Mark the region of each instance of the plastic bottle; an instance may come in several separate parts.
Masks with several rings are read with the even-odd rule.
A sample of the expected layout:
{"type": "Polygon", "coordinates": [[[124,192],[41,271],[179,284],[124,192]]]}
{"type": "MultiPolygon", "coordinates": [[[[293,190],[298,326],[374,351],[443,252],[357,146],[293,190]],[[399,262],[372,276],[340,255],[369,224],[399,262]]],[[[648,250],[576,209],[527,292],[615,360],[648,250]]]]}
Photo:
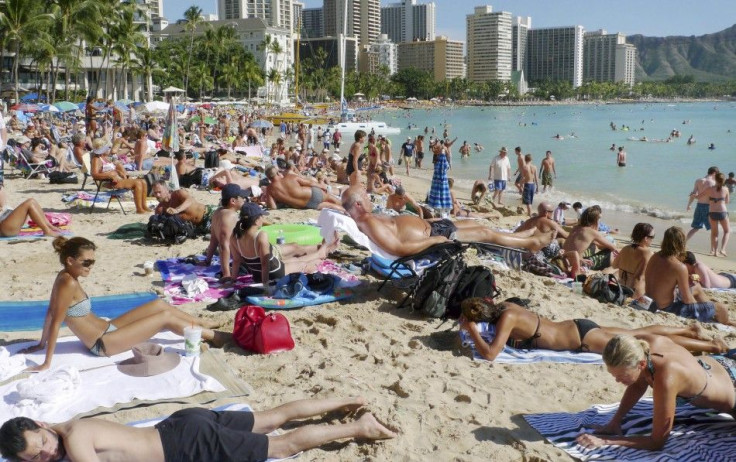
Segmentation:
{"type": "Polygon", "coordinates": [[[285,237],[284,233],[282,229],[279,229],[278,235],[277,238],[277,243],[278,245],[282,245],[285,244],[285,237]]]}

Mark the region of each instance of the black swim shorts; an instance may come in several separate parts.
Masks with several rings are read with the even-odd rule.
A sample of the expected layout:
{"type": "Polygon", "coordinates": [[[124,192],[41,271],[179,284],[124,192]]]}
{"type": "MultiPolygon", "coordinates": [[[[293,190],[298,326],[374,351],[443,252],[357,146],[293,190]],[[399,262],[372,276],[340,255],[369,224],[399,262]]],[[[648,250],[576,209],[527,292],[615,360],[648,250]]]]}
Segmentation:
{"type": "Polygon", "coordinates": [[[442,220],[434,221],[430,222],[430,237],[439,236],[443,236],[449,239],[455,239],[457,228],[451,220],[447,219],[440,219],[442,220]]]}
{"type": "Polygon", "coordinates": [[[268,457],[268,436],[261,434],[252,433],[254,418],[252,412],[224,411],[219,412],[198,408],[190,408],[178,411],[155,426],[160,435],[166,462],[237,461],[265,461],[268,457]]]}

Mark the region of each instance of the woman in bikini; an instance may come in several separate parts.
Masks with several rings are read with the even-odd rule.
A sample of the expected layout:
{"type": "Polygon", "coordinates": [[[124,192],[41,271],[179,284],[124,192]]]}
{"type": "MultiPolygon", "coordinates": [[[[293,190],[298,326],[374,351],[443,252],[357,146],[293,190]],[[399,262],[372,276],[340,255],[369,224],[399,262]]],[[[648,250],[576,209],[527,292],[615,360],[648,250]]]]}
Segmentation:
{"type": "Polygon", "coordinates": [[[655,235],[652,225],[645,223],[637,223],[632,231],[631,237],[632,243],[624,247],[614,259],[611,266],[618,269],[618,278],[620,283],[634,291],[633,298],[637,299],[645,294],[644,273],[648,262],[653,253],[650,246],[654,239],[655,235]]]}
{"type": "Polygon", "coordinates": [[[233,259],[231,270],[232,275],[238,274],[242,262],[256,282],[262,282],[266,294],[270,294],[269,281],[278,279],[288,274],[301,272],[306,273],[314,272],[319,264],[326,259],[328,254],[337,248],[340,240],[336,237],[334,243],[328,246],[324,243],[314,246],[307,246],[295,244],[281,244],[275,246],[269,243],[268,235],[261,230],[264,223],[263,217],[269,213],[254,203],[246,202],[241,208],[240,219],[233,231],[230,247],[233,259]]]}
{"type": "Polygon", "coordinates": [[[730,233],[730,225],[728,215],[727,205],[730,201],[730,197],[728,188],[724,187],[726,176],[722,173],[718,173],[715,177],[716,184],[707,189],[706,193],[709,197],[709,217],[711,228],[711,250],[710,255],[715,256],[720,255],[726,257],[726,245],[728,244],[730,233]],[[723,234],[720,251],[718,251],[718,224],[723,230],[723,234]]]}
{"type": "Polygon", "coordinates": [[[91,161],[91,175],[94,180],[111,180],[115,188],[126,189],[132,190],[137,213],[142,214],[149,213],[146,202],[147,190],[146,180],[129,178],[122,164],[110,160],[109,155],[111,150],[111,146],[106,139],[102,138],[94,139],[91,161]]]}
{"type": "Polygon", "coordinates": [[[64,268],[58,273],[53,286],[42,332],[42,337],[38,344],[22,350],[21,353],[30,353],[46,348],[45,361],[40,365],[29,368],[29,372],[48,369],[51,365],[61,325],[64,322],[94,356],[112,356],[130,349],[135,345],[149,339],[160,331],[168,330],[182,336],[184,327],[195,325],[203,327],[202,338],[219,347],[227,341],[230,335],[224,332],[212,330],[217,324],[194,317],[177,309],[160,299],[149,302],[123,314],[110,321],[100,318],[93,313],[90,298],[82,288],[79,277],[88,277],[95,262],[95,244],[87,239],[80,237],[71,238],[57,237],[52,243],[64,268]]]}
{"type": "Polygon", "coordinates": [[[466,330],[472,339],[479,354],[487,360],[494,360],[507,345],[519,349],[534,349],[539,348],[559,351],[566,350],[602,353],[608,341],[618,334],[641,335],[659,335],[668,337],[678,344],[691,351],[699,352],[720,353],[728,350],[728,346],[720,339],[707,340],[701,339],[699,327],[695,324],[689,327],[672,327],[656,325],[635,329],[627,329],[600,326],[594,322],[587,319],[578,319],[556,322],[548,320],[516,303],[509,300],[496,305],[489,300],[481,298],[471,298],[462,302],[462,316],[459,321],[461,329],[466,330]],[[495,325],[495,336],[490,345],[483,340],[478,329],[477,322],[488,322],[495,325]]]}
{"type": "Polygon", "coordinates": [[[736,360],[720,355],[694,357],[684,348],[665,336],[641,335],[636,338],[629,335],[618,335],[609,341],[603,352],[603,359],[610,374],[620,383],[627,387],[616,413],[606,425],[597,428],[594,434],[581,434],[576,441],[587,449],[605,445],[616,445],[648,450],[658,450],[664,446],[672,429],[677,405],[681,402],[688,403],[696,407],[713,409],[719,412],[736,414],[736,360]],[[621,424],[624,417],[647,391],[651,385],[653,392],[652,434],[643,436],[623,436],[621,424]]]}

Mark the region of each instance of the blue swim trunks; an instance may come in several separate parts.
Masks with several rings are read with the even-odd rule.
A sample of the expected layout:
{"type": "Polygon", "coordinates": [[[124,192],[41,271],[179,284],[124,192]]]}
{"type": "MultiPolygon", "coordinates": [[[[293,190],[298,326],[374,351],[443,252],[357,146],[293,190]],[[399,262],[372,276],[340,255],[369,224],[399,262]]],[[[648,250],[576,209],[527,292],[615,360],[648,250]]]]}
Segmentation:
{"type": "Polygon", "coordinates": [[[525,183],[524,186],[522,198],[522,203],[525,205],[532,205],[535,192],[536,188],[534,183],[525,183]]]}
{"type": "Polygon", "coordinates": [[[685,318],[696,319],[702,322],[714,322],[716,310],[713,302],[707,302],[687,304],[682,302],[678,297],[670,306],[659,308],[654,301],[650,307],[650,311],[655,312],[659,309],[685,318]]]}
{"type": "Polygon", "coordinates": [[[502,191],[506,189],[506,180],[493,180],[494,189],[502,191]]]}
{"type": "Polygon", "coordinates": [[[698,203],[696,207],[691,225],[691,228],[698,229],[702,229],[704,226],[707,231],[711,229],[709,218],[709,204],[705,203],[698,203]]]}

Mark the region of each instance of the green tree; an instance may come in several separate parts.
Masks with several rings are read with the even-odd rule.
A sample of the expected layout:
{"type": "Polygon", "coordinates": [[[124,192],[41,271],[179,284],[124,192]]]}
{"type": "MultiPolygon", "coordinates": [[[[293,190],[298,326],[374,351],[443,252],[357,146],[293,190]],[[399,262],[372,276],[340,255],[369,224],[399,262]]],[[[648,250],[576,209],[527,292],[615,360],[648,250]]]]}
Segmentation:
{"type": "Polygon", "coordinates": [[[194,42],[194,35],[198,25],[203,22],[202,13],[202,9],[193,5],[188,8],[184,13],[184,18],[186,21],[185,31],[189,32],[190,38],[189,48],[187,53],[186,66],[184,78],[184,83],[185,95],[188,94],[189,73],[194,42]]]}

